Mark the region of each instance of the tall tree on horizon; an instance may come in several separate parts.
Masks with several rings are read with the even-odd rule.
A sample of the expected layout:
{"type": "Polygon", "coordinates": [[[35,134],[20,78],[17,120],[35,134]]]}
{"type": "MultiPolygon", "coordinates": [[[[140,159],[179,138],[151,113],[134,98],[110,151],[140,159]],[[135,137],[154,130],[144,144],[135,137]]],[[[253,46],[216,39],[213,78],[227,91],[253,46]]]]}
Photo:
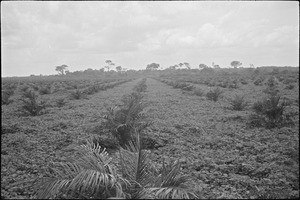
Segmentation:
{"type": "Polygon", "coordinates": [[[56,66],[55,70],[59,72],[58,73],[61,75],[64,75],[65,73],[66,68],[68,68],[68,66],[64,64],[60,66],[56,66]]]}

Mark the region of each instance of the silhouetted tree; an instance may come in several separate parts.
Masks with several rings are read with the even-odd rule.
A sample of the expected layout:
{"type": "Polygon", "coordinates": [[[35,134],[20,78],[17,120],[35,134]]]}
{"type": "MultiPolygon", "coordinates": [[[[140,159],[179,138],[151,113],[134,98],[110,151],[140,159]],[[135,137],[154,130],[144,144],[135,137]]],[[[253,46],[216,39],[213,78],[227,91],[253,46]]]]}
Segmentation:
{"type": "Polygon", "coordinates": [[[232,67],[236,68],[242,65],[243,64],[239,61],[232,61],[231,64],[232,67]]]}
{"type": "Polygon", "coordinates": [[[105,63],[108,64],[104,67],[108,69],[108,71],[110,71],[110,67],[114,66],[115,64],[110,60],[106,60],[105,63]]]}
{"type": "Polygon", "coordinates": [[[189,63],[185,62],[183,63],[189,70],[191,68],[189,63]]]}
{"type": "Polygon", "coordinates": [[[204,69],[209,67],[208,66],[204,64],[200,64],[199,67],[200,69],[204,69]]]}
{"type": "Polygon", "coordinates": [[[156,63],[150,63],[152,64],[148,64],[146,68],[148,70],[154,70],[158,69],[160,65],[156,63]]]}
{"type": "Polygon", "coordinates": [[[122,71],[122,67],[121,66],[117,66],[116,68],[117,72],[121,72],[122,71]]]}
{"type": "Polygon", "coordinates": [[[62,65],[60,66],[56,66],[55,70],[59,72],[59,74],[64,75],[65,74],[64,71],[67,70],[65,69],[69,67],[66,65],[62,65]]]}

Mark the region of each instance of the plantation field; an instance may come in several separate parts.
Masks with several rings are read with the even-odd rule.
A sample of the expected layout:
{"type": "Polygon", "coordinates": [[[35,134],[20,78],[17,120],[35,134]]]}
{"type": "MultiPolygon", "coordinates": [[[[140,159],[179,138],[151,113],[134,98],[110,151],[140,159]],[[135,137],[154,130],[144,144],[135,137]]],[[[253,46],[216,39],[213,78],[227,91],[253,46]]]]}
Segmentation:
{"type": "MultiPolygon", "coordinates": [[[[278,82],[276,95],[280,95],[280,102],[290,102],[285,105],[277,103],[274,107],[284,109],[284,113],[278,112],[280,116],[274,119],[257,111],[257,117],[264,116],[265,124],[258,124],[252,117],[254,112],[253,105],[258,101],[262,101],[267,96],[268,80],[271,76],[265,76],[264,84],[258,85],[249,76],[245,76],[246,84],[238,83],[238,87],[219,87],[222,81],[220,77],[209,84],[204,81],[196,82],[196,76],[187,82],[188,76],[164,74],[148,74],[127,78],[118,78],[109,80],[61,82],[55,81],[41,86],[30,82],[18,85],[12,81],[5,86],[2,85],[2,90],[15,90],[2,104],[1,145],[1,198],[7,199],[24,198],[37,198],[37,192],[34,185],[45,177],[55,177],[56,162],[66,162],[76,156],[70,148],[85,144],[88,139],[106,148],[114,166],[121,172],[120,156],[117,141],[113,135],[132,132],[119,131],[123,124],[116,127],[113,123],[122,110],[117,108],[127,103],[125,96],[131,94],[137,95],[136,100],[144,105],[138,114],[127,122],[135,127],[141,127],[140,132],[151,161],[155,167],[164,169],[163,161],[168,164],[176,160],[180,167],[178,175],[189,177],[185,184],[191,193],[189,197],[202,199],[229,198],[299,198],[299,78],[289,90],[285,84],[278,82]],[[20,106],[25,104],[21,99],[28,98],[40,105],[32,112],[24,112],[25,108],[20,106]],[[232,98],[241,95],[247,103],[240,109],[232,109],[232,98]],[[217,88],[222,92],[216,100],[211,99],[208,94],[217,88]],[[38,85],[36,98],[26,89],[26,85],[31,89],[38,85]],[[282,118],[290,113],[291,117],[282,118]],[[179,85],[185,82],[189,85],[179,85]],[[29,96],[25,97],[26,90],[29,96]]],[[[55,198],[67,198],[68,196],[59,195],[55,198]]]]}

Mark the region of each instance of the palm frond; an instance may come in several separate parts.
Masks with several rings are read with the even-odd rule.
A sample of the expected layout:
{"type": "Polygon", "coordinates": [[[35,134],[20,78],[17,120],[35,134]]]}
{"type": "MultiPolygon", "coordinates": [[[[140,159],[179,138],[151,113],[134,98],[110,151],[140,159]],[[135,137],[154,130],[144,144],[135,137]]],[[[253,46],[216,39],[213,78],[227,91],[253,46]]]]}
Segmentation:
{"type": "Polygon", "coordinates": [[[196,198],[197,196],[193,193],[181,188],[175,187],[155,187],[153,188],[146,188],[144,193],[149,195],[150,193],[150,197],[158,199],[185,199],[196,198]]]}
{"type": "Polygon", "coordinates": [[[147,152],[143,151],[141,145],[139,134],[138,132],[137,134],[136,141],[130,141],[128,145],[127,144],[126,149],[121,148],[120,151],[120,164],[122,168],[122,173],[123,177],[130,181],[132,183],[132,187],[127,190],[128,194],[129,192],[132,198],[136,198],[140,196],[146,196],[145,194],[141,194],[144,188],[149,186],[153,183],[154,177],[151,168],[152,166],[148,157],[148,156],[147,152]]]}
{"type": "Polygon", "coordinates": [[[57,169],[52,169],[57,177],[55,178],[44,178],[41,183],[39,182],[36,184],[35,188],[39,191],[37,195],[37,197],[42,199],[46,198],[50,198],[56,194],[58,194],[64,190],[67,190],[67,188],[73,178],[75,178],[78,173],[83,169],[75,163],[58,163],[59,165],[57,169]]]}
{"type": "Polygon", "coordinates": [[[112,194],[117,196],[120,197],[124,196],[123,192],[122,191],[122,187],[118,179],[118,177],[116,177],[110,174],[104,173],[102,173],[98,171],[88,169],[82,171],[73,179],[72,180],[68,186],[68,188],[72,191],[76,191],[80,193],[87,193],[91,196],[99,196],[99,195],[103,198],[104,196],[104,198],[108,196],[108,194],[112,194]]]}
{"type": "Polygon", "coordinates": [[[128,186],[129,182],[118,175],[116,171],[112,165],[110,165],[111,158],[109,158],[108,153],[98,145],[87,141],[87,144],[75,148],[80,156],[79,158],[73,160],[73,163],[60,163],[60,167],[54,170],[57,177],[48,179],[48,181],[44,183],[39,187],[38,198],[51,198],[61,193],[66,193],[70,192],[82,195],[87,197],[106,198],[112,196],[120,197],[124,197],[125,195],[122,189],[122,185],[128,186]]]}
{"type": "Polygon", "coordinates": [[[38,183],[41,184],[37,186],[34,188],[38,189],[37,198],[40,199],[44,199],[51,198],[58,194],[64,190],[66,190],[66,188],[70,183],[71,180],[69,179],[48,178],[47,178],[44,178],[43,183],[38,183]]]}
{"type": "Polygon", "coordinates": [[[180,163],[177,161],[173,163],[170,163],[166,166],[163,160],[163,166],[152,187],[148,188],[146,188],[147,192],[145,193],[156,198],[186,198],[195,197],[197,196],[193,193],[187,190],[187,186],[184,184],[189,180],[187,176],[183,176],[179,174],[180,170],[180,163]]]}
{"type": "Polygon", "coordinates": [[[86,169],[93,169],[101,172],[105,172],[107,170],[111,173],[112,170],[109,163],[110,163],[112,159],[106,151],[106,149],[101,147],[97,142],[96,144],[91,141],[87,141],[87,144],[79,146],[80,147],[74,147],[74,148],[79,155],[80,157],[73,161],[75,162],[79,165],[86,169]]]}
{"type": "Polygon", "coordinates": [[[66,162],[68,163],[59,163],[58,162],[59,166],[57,169],[52,169],[57,176],[61,179],[71,179],[75,177],[82,169],[83,168],[75,163],[66,162]]]}

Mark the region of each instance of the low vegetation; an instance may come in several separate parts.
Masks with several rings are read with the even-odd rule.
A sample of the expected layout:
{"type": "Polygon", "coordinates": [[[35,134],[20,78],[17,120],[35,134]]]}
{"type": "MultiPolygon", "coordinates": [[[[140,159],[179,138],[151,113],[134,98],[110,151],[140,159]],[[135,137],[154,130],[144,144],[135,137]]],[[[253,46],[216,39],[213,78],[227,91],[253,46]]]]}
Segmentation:
{"type": "Polygon", "coordinates": [[[216,102],[216,100],[217,102],[223,92],[220,88],[216,88],[212,90],[209,91],[209,93],[208,91],[206,95],[207,99],[211,100],[216,102]]]}
{"type": "Polygon", "coordinates": [[[290,126],[294,125],[293,121],[293,117],[298,114],[295,112],[287,112],[287,108],[291,103],[285,100],[281,101],[281,97],[280,92],[278,87],[279,81],[273,76],[268,79],[266,88],[263,90],[266,95],[263,100],[255,102],[252,107],[254,114],[250,115],[249,125],[256,127],[263,126],[267,128],[273,128],[277,127],[290,126]]]}
{"type": "Polygon", "coordinates": [[[24,114],[28,115],[35,116],[43,114],[44,111],[46,107],[46,102],[38,99],[38,95],[33,91],[31,90],[27,90],[22,94],[22,98],[20,100],[22,101],[22,105],[20,109],[20,111],[24,114]]]}
{"type": "Polygon", "coordinates": [[[86,97],[85,93],[81,90],[80,89],[76,89],[70,93],[70,99],[75,99],[76,100],[84,98],[86,98],[86,97]]]}
{"type": "Polygon", "coordinates": [[[229,101],[230,104],[232,109],[235,110],[240,111],[245,109],[249,104],[250,103],[245,100],[245,95],[235,95],[235,97],[234,98],[230,98],[229,101]]]}
{"type": "Polygon", "coordinates": [[[194,94],[201,97],[202,95],[203,97],[205,92],[201,89],[201,88],[198,88],[194,90],[194,94]]]}
{"type": "Polygon", "coordinates": [[[295,69],[283,68],[276,70],[262,68],[252,69],[223,69],[207,67],[203,70],[185,69],[176,70],[176,66],[167,70],[158,70],[150,68],[138,72],[134,71],[102,72],[98,70],[86,70],[87,77],[76,77],[80,72],[66,73],[51,77],[4,78],[2,84],[1,171],[1,198],[6,199],[32,199],[39,198],[62,199],[99,199],[180,198],[206,199],[239,198],[250,199],[299,198],[299,75],[295,69]]]}
{"type": "Polygon", "coordinates": [[[14,94],[14,91],[12,90],[3,90],[1,96],[2,100],[1,104],[2,103],[1,105],[7,105],[11,103],[13,101],[9,98],[14,94]]]}
{"type": "Polygon", "coordinates": [[[273,94],[265,98],[264,100],[255,102],[252,107],[252,108],[255,113],[250,116],[250,120],[249,124],[252,126],[257,127],[263,126],[267,128],[271,128],[294,125],[293,124],[293,118],[297,113],[292,112],[288,113],[285,112],[287,107],[290,104],[286,101],[280,102],[281,97],[279,95],[273,94]]]}
{"type": "Polygon", "coordinates": [[[91,198],[95,199],[116,198],[130,199],[161,198],[183,199],[196,198],[195,194],[187,189],[186,183],[189,179],[185,176],[180,175],[180,162],[176,162],[165,165],[160,169],[155,168],[149,157],[149,153],[142,149],[141,143],[138,135],[136,142],[131,141],[126,148],[119,149],[119,164],[121,168],[119,173],[116,168],[111,162],[111,159],[105,149],[100,146],[88,141],[85,144],[75,148],[75,152],[79,156],[68,163],[60,163],[59,167],[54,169],[56,176],[51,179],[47,178],[36,184],[36,189],[38,193],[37,197],[42,199],[49,198],[91,198]]]}
{"type": "Polygon", "coordinates": [[[104,117],[105,121],[105,127],[110,130],[113,136],[118,140],[119,144],[123,147],[127,145],[129,141],[133,140],[136,136],[135,137],[136,132],[140,132],[147,127],[151,123],[145,122],[145,116],[142,110],[145,108],[145,104],[141,102],[143,95],[141,92],[146,90],[145,80],[143,80],[134,88],[134,92],[128,95],[123,96],[122,100],[122,105],[108,108],[107,113],[104,117]]]}

